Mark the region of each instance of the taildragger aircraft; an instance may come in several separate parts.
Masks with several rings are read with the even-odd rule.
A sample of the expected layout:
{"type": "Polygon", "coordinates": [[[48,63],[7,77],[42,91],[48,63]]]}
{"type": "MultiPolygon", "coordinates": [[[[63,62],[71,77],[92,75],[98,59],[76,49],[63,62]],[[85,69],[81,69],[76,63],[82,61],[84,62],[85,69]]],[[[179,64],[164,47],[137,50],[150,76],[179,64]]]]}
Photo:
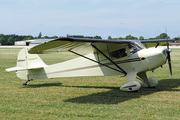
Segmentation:
{"type": "Polygon", "coordinates": [[[124,91],[138,91],[141,87],[156,87],[158,83],[157,79],[152,77],[148,78],[146,74],[147,71],[152,71],[157,68],[165,64],[168,59],[171,76],[172,75],[171,60],[170,55],[171,49],[169,49],[169,42],[173,42],[173,39],[163,40],[110,40],[96,39],[74,38],[57,38],[59,39],[50,40],[38,45],[31,48],[23,48],[19,53],[17,59],[17,66],[15,67],[6,69],[6,71],[16,71],[17,76],[21,79],[28,80],[22,85],[27,85],[27,81],[28,82],[35,79],[45,79],[65,77],[93,76],[99,76],[122,75],[127,76],[128,82],[119,88],[124,91]],[[59,63],[51,65],[46,65],[37,54],[52,54],[61,53],[64,52],[70,52],[81,57],[59,63]],[[159,45],[163,45],[167,43],[167,48],[158,48],[159,45]],[[90,53],[86,55],[83,55],[84,52],[90,53]],[[140,82],[136,81],[136,78],[142,81],[140,82]],[[146,48],[150,46],[152,48],[146,48]]]}

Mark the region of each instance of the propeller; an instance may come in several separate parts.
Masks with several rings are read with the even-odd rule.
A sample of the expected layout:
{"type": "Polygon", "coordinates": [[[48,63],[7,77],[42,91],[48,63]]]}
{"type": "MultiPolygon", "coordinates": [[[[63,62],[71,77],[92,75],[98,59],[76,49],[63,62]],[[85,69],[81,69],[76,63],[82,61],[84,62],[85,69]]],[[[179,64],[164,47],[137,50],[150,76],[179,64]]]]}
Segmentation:
{"type": "Polygon", "coordinates": [[[170,52],[173,50],[169,49],[169,44],[167,39],[167,55],[169,67],[170,73],[172,77],[172,70],[171,61],[170,52]]]}

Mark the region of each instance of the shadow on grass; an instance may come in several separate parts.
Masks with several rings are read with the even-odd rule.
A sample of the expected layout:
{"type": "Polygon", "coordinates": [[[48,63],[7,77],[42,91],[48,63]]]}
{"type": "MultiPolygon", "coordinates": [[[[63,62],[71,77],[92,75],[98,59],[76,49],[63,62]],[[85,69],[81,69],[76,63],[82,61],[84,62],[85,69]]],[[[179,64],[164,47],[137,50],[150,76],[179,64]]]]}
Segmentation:
{"type": "Polygon", "coordinates": [[[57,86],[61,86],[63,84],[61,83],[46,83],[42,84],[32,84],[34,85],[30,84],[29,84],[25,86],[21,87],[22,88],[34,88],[47,87],[57,86]]]}
{"type": "MultiPolygon", "coordinates": [[[[87,86],[66,86],[61,84],[63,83],[55,83],[45,84],[29,85],[22,88],[30,88],[47,87],[55,86],[64,87],[70,87],[83,88],[87,88],[92,89],[90,88],[105,89],[109,89],[109,91],[96,93],[90,94],[86,96],[82,96],[65,100],[64,102],[78,103],[93,104],[116,104],[133,99],[139,98],[142,96],[149,95],[157,92],[166,91],[180,91],[180,89],[175,89],[180,86],[180,79],[168,79],[164,80],[160,80],[158,86],[155,88],[141,88],[137,93],[131,92],[133,93],[124,92],[119,90],[119,87],[111,87],[87,86]]],[[[74,92],[76,92],[75,90],[74,92]]]]}
{"type": "MultiPolygon", "coordinates": [[[[92,94],[85,96],[78,97],[65,100],[64,102],[79,103],[84,103],[101,104],[116,104],[133,99],[140,98],[142,96],[149,95],[157,92],[166,91],[180,91],[180,89],[174,89],[180,86],[180,79],[167,79],[165,80],[161,80],[156,88],[142,88],[136,93],[133,92],[131,93],[120,91],[119,88],[113,87],[115,88],[110,88],[110,91],[97,93],[92,94]]],[[[89,86],[80,86],[78,87],[80,88],[89,88],[89,86]]],[[[91,85],[91,88],[100,88],[98,87],[92,87],[91,85]]],[[[76,86],[73,87],[77,87],[79,86],[76,86]]]]}

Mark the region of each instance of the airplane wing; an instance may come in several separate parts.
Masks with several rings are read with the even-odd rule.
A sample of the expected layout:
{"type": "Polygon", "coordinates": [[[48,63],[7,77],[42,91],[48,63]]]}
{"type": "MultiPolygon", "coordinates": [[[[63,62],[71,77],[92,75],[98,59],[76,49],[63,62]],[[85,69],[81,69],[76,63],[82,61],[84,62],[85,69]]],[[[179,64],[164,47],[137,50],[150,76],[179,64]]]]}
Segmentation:
{"type": "Polygon", "coordinates": [[[167,40],[169,44],[170,43],[176,41],[173,39],[158,39],[156,40],[141,40],[141,43],[146,47],[153,47],[165,45],[167,44],[167,40]]]}
{"type": "Polygon", "coordinates": [[[125,44],[129,44],[133,41],[127,40],[111,40],[95,39],[78,38],[59,38],[57,39],[45,42],[39,45],[32,47],[28,52],[31,54],[47,54],[63,52],[67,52],[71,50],[72,51],[79,52],[83,53],[83,52],[87,53],[88,52],[93,52],[94,49],[92,48],[91,44],[96,43],[104,43],[104,44],[108,43],[125,44]]]}
{"type": "MultiPolygon", "coordinates": [[[[78,38],[60,38],[56,39],[47,41],[43,41],[45,42],[41,44],[31,48],[28,52],[31,54],[49,54],[54,53],[67,52],[71,50],[77,52],[79,52],[84,53],[82,52],[88,53],[93,52],[93,48],[92,48],[91,44],[96,43],[100,43],[105,44],[109,43],[122,44],[128,44],[132,43],[136,41],[137,43],[137,40],[110,40],[96,39],[78,38]]],[[[154,47],[162,45],[166,45],[168,40],[168,43],[174,41],[174,39],[160,39],[158,40],[140,40],[141,43],[145,45],[143,46],[150,47],[154,47]]]]}

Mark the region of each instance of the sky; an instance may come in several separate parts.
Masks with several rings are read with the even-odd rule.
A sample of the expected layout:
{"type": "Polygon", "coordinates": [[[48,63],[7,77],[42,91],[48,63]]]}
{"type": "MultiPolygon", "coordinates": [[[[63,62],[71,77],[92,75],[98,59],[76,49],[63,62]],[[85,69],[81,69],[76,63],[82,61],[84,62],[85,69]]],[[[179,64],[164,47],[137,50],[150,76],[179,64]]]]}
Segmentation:
{"type": "Polygon", "coordinates": [[[163,33],[167,33],[172,38],[176,37],[180,37],[180,23],[179,25],[180,17],[180,0],[0,0],[0,34],[32,35],[32,36],[37,37],[41,31],[42,36],[58,36],[75,35],[94,36],[98,35],[107,40],[108,36],[114,37],[124,37],[130,35],[137,37],[143,36],[146,39],[155,37],[163,33]]]}

